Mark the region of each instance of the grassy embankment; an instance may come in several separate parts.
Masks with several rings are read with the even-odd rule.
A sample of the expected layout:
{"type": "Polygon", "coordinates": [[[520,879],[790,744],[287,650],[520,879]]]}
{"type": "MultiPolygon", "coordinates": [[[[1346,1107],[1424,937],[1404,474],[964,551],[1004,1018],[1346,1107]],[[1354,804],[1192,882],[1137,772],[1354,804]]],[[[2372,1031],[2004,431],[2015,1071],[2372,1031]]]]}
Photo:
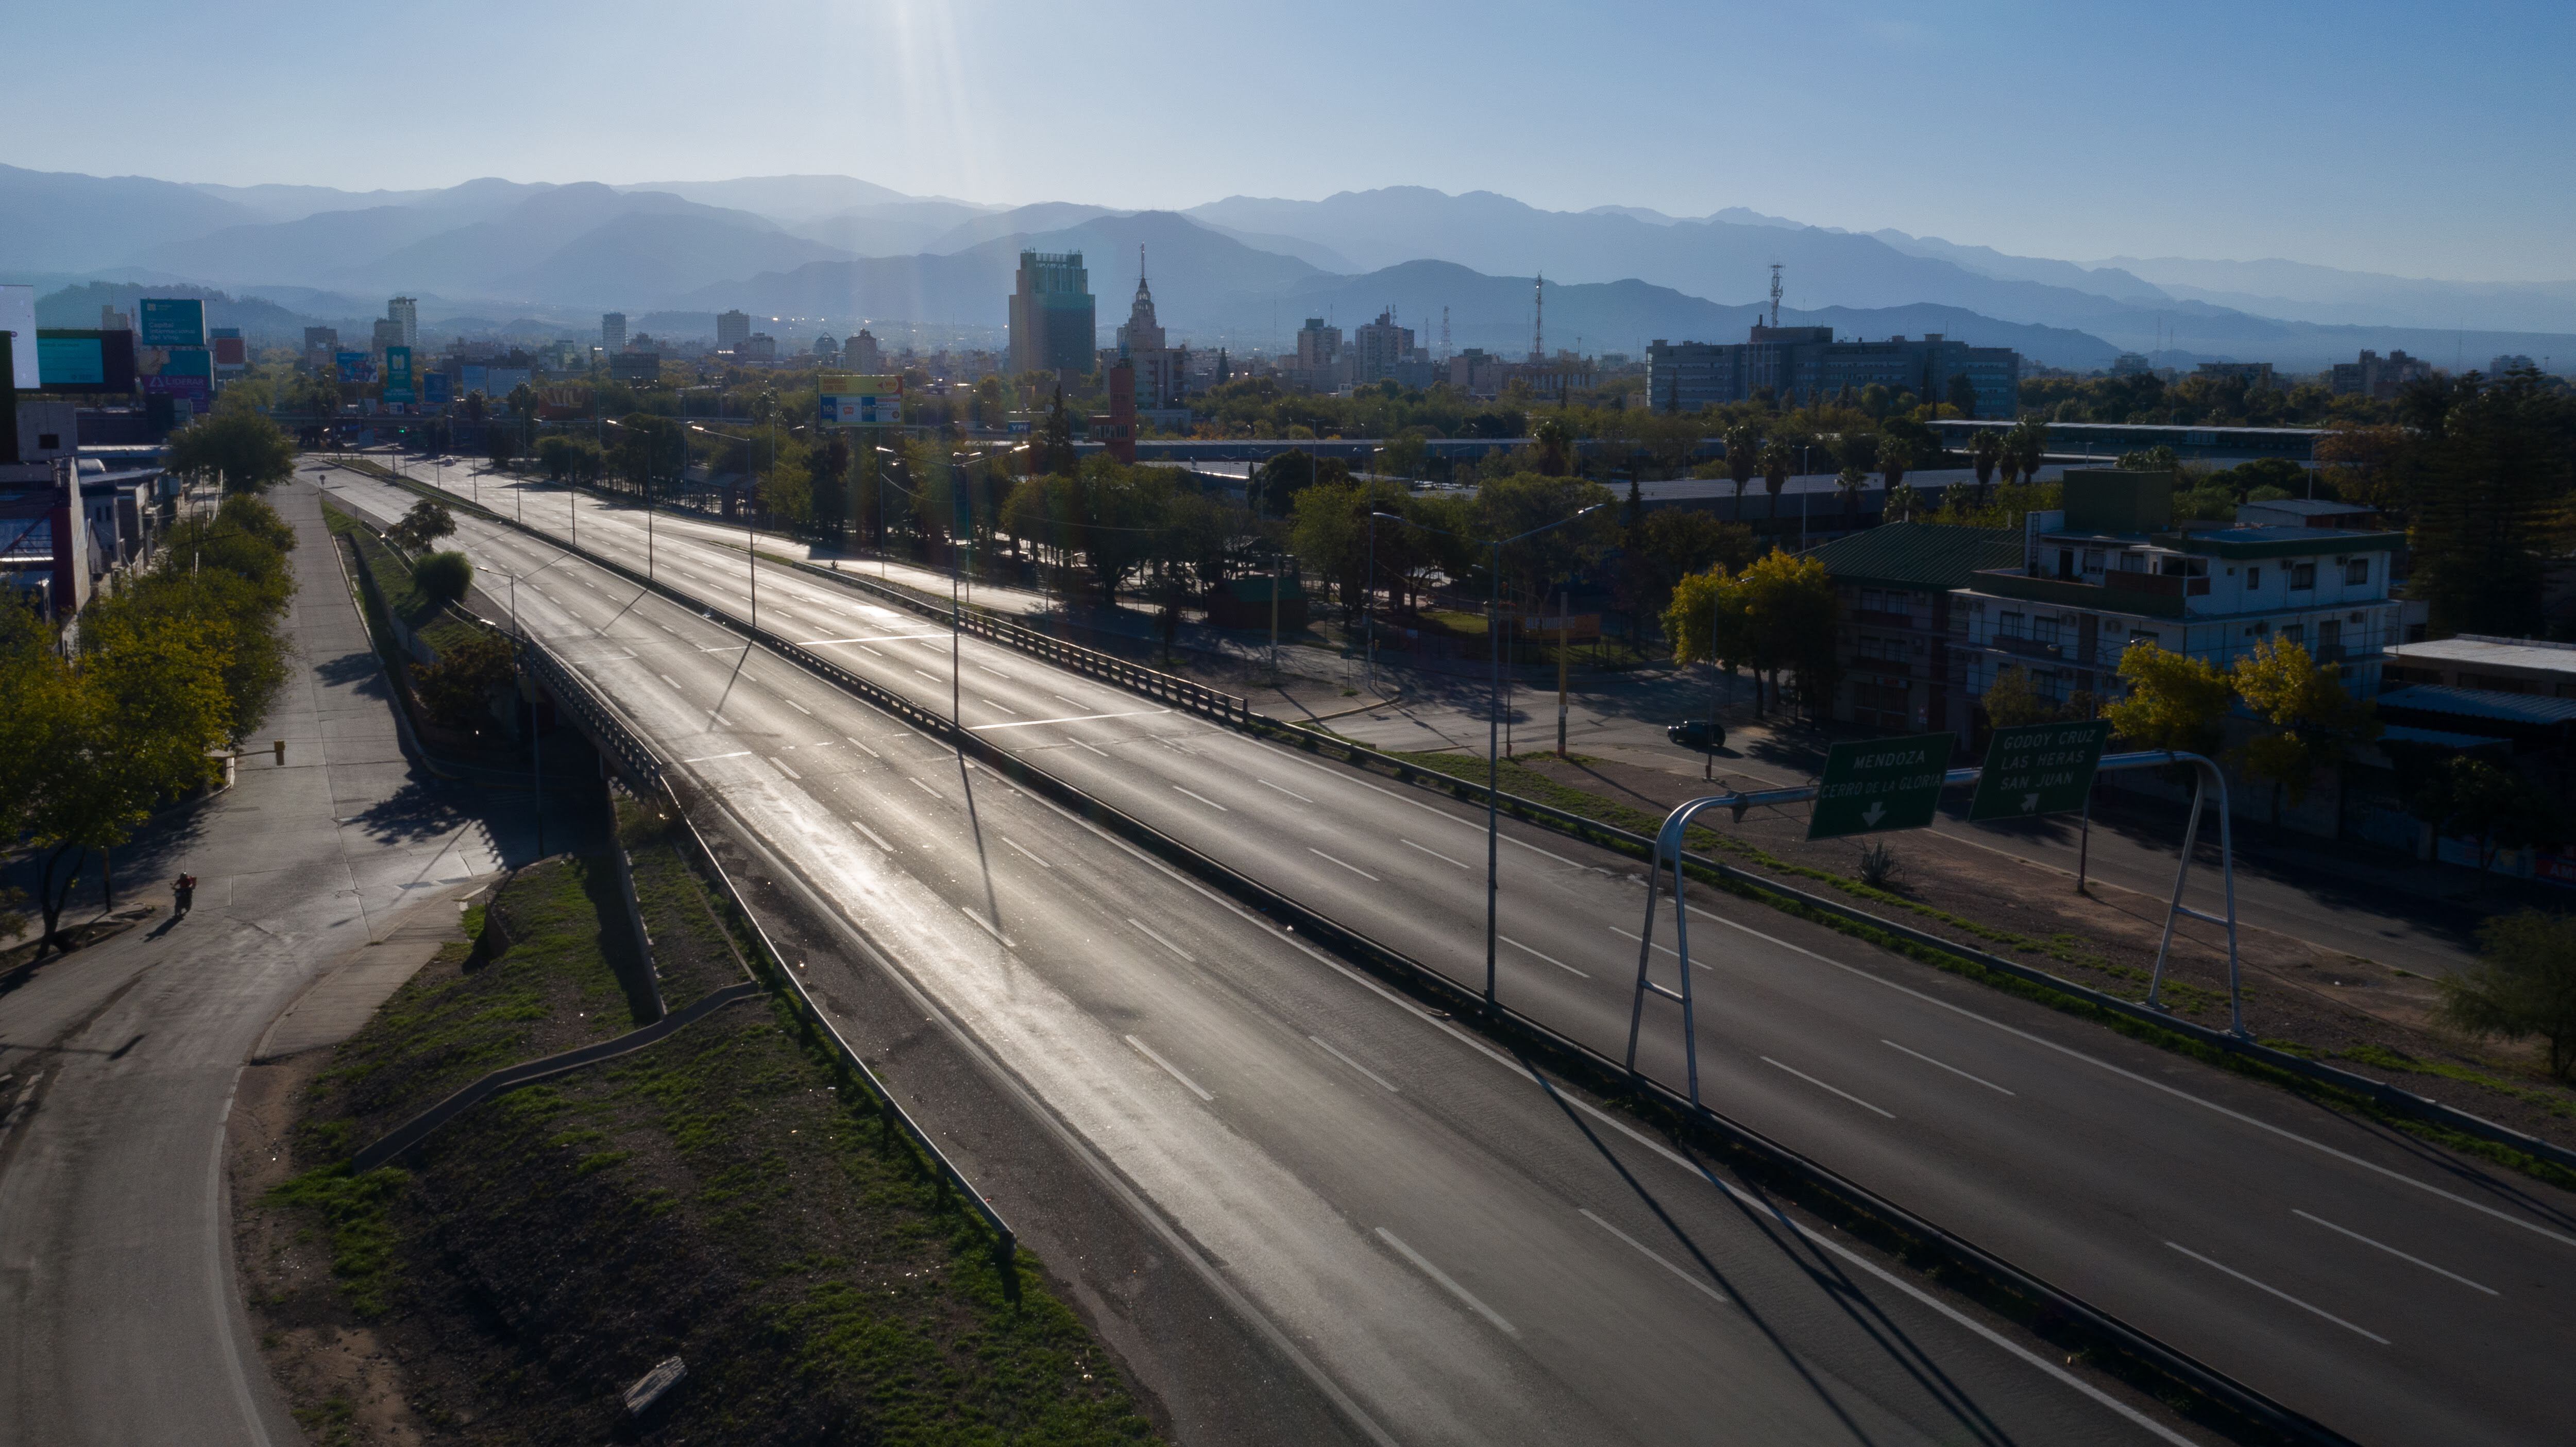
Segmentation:
{"type": "MultiPolygon", "coordinates": [[[[631,949],[609,858],[561,858],[523,870],[465,922],[475,946],[451,945],[338,1052],[306,1100],[293,1145],[300,1171],[265,1202],[301,1220],[323,1269],[260,1308],[273,1326],[339,1320],[385,1341],[401,1363],[410,1417],[432,1439],[480,1442],[598,1440],[616,1427],[618,1393],[660,1359],[683,1356],[689,1380],[648,1440],[1112,1443],[1154,1438],[1106,1350],[1046,1288],[1034,1259],[1021,1252],[1007,1285],[983,1223],[955,1200],[782,1005],[736,1003],[642,1051],[481,1103],[394,1167],[352,1177],[345,1154],[486,1070],[624,1032],[638,1023],[611,959],[631,949]]],[[[673,1011],[743,977],[736,953],[751,946],[656,823],[630,807],[624,824],[666,1000],[673,1011]]],[[[352,1418],[349,1402],[297,1403],[323,1437],[352,1418]]]]}

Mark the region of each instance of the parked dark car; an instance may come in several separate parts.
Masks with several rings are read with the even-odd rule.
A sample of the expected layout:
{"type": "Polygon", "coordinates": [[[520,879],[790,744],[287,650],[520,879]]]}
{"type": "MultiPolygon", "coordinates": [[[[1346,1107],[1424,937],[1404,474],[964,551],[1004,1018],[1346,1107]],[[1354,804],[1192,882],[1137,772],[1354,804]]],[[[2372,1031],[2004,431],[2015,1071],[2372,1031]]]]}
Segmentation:
{"type": "Polygon", "coordinates": [[[1725,734],[1722,727],[1709,719],[1689,719],[1668,726],[1667,735],[1670,742],[1684,747],[1700,749],[1716,749],[1724,746],[1725,734]]]}

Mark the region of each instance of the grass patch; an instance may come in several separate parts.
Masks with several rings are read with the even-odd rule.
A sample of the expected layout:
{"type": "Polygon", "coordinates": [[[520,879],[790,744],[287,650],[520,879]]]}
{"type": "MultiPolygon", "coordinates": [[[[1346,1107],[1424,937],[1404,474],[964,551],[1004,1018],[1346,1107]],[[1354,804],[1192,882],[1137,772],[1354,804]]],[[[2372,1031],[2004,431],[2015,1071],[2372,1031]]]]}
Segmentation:
{"type": "MultiPolygon", "coordinates": [[[[475,1424],[472,1441],[598,1440],[614,1430],[615,1395],[657,1360],[678,1354],[690,1369],[664,1430],[675,1440],[1136,1443],[1155,1437],[1107,1350],[1047,1287],[1028,1252],[1001,1260],[988,1231],[801,1018],[775,1000],[732,1005],[637,1052],[500,1096],[462,1114],[395,1168],[352,1177],[341,1164],[308,1168],[268,1196],[271,1207],[303,1213],[330,1250],[335,1299],[375,1327],[405,1365],[407,1402],[424,1421],[475,1424]]],[[[552,861],[518,872],[474,923],[478,944],[425,968],[333,1061],[295,1134],[299,1160],[345,1151],[482,1071],[632,1027],[608,950],[623,936],[611,857],[552,861]]],[[[709,890],[661,820],[627,800],[618,821],[667,997],[675,1006],[743,978],[729,903],[709,890]]],[[[336,1409],[328,1400],[303,1406],[309,1429],[326,1437],[336,1409]]]]}

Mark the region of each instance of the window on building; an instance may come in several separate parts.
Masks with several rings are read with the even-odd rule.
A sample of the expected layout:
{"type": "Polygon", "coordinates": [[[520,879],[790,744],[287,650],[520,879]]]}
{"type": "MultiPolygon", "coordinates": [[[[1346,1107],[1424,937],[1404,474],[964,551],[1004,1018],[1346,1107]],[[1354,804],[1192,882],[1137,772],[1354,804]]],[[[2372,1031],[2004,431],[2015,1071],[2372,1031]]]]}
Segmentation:
{"type": "Polygon", "coordinates": [[[2146,560],[2144,555],[2136,552],[2124,552],[2120,555],[2118,565],[2121,571],[2138,572],[2145,570],[2146,560]]]}
{"type": "Polygon", "coordinates": [[[2020,612],[2009,611],[1998,614],[1997,636],[2008,638],[2022,638],[2028,636],[2027,617],[2020,612]]]}
{"type": "Polygon", "coordinates": [[[2083,569],[2086,574],[2097,574],[2104,571],[2105,553],[2098,549],[2087,549],[2083,557],[2083,569]]]}
{"type": "Polygon", "coordinates": [[[2320,620],[2318,627],[2318,642],[2320,654],[2330,650],[2339,650],[2341,643],[2341,622],[2333,619],[2320,620]]]}
{"type": "Polygon", "coordinates": [[[2060,641],[2061,623],[2057,617],[2044,615],[2034,620],[2034,641],[2047,645],[2055,645],[2060,641]]]}
{"type": "Polygon", "coordinates": [[[2280,632],[2281,640],[2292,643],[2304,643],[2305,624],[2294,623],[2283,626],[2280,632]]]}
{"type": "Polygon", "coordinates": [[[2347,585],[2356,586],[2366,585],[2370,582],[2371,565],[2368,557],[2349,559],[2345,566],[2345,580],[2347,585]]]}
{"type": "Polygon", "coordinates": [[[2289,587],[2294,590],[2314,589],[2316,581],[2316,565],[2312,563],[2299,563],[2291,566],[2289,587]]]}
{"type": "Polygon", "coordinates": [[[2245,585],[2248,590],[2259,590],[2262,585],[2262,570],[2258,567],[2248,567],[2246,574],[2246,581],[2245,585]]]}

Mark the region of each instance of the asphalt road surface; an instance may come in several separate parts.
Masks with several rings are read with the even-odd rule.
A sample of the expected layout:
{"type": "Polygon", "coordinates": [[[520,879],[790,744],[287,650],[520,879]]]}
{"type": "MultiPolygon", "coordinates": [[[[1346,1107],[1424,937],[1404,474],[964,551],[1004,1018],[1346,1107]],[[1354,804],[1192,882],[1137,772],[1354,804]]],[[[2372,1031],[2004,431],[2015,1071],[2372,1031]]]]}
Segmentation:
{"type": "MultiPolygon", "coordinates": [[[[2066,1392],[1929,1320],[1905,1330],[1912,1368],[1847,1316],[1869,1347],[1836,1356],[1837,1312],[1815,1300],[1814,1339],[1779,1326],[1792,1300],[1655,1272],[1704,1258],[1730,1278],[1795,1243],[1579,1108],[1515,1114],[1505,1097],[1536,1088],[1479,1068],[1478,1046],[1413,1013],[982,774],[793,667],[536,540],[471,521],[457,535],[495,599],[520,575],[517,611],[896,958],[1194,1236],[1395,1436],[1560,1437],[1670,1404],[1639,1431],[1709,1419],[1692,1372],[1665,1370],[1681,1318],[1647,1320],[1627,1287],[1583,1295],[1623,1265],[1695,1312],[1712,1285],[1780,1330],[1784,1358],[1757,1395],[1783,1412],[1819,1410],[1814,1361],[1920,1432],[1980,1431],[1921,1374],[1937,1368],[1988,1413],[2005,1397],[2076,1411],[2066,1392]],[[1457,1101],[1434,1135],[1417,1111],[1457,1101]]],[[[1765,911],[1716,897],[1694,905],[1703,1093],[1721,1109],[2363,1441],[2535,1442],[2558,1432],[2548,1399],[2576,1278],[2576,1200],[1765,911]]],[[[965,724],[1078,787],[1455,978],[1485,979],[1482,817],[1436,796],[1385,785],[969,639],[956,682],[965,724]]],[[[1625,1048],[1643,894],[1630,861],[1507,823],[1501,846],[1500,994],[1517,1008],[1609,1054],[1625,1048]]],[[[951,640],[930,621],[783,569],[760,577],[762,623],[929,707],[949,706],[951,640]]],[[[660,538],[657,575],[738,614],[746,609],[742,554],[660,538]]],[[[584,504],[584,543],[640,557],[637,514],[584,504]]],[[[1677,1017],[1652,1003],[1641,1065],[1680,1079],[1677,1017]]],[[[410,498],[379,483],[347,483],[346,496],[389,518],[410,498]]],[[[563,493],[530,490],[528,521],[563,519],[563,493]]]]}
{"type": "Polygon", "coordinates": [[[12,981],[0,1000],[0,1444],[291,1443],[303,1437],[270,1384],[235,1291],[222,1163],[225,1121],[239,1068],[272,1019],[324,969],[397,927],[410,907],[455,909],[446,894],[464,879],[489,872],[505,845],[401,757],[375,656],[344,590],[310,485],[298,483],[273,499],[298,532],[293,632],[303,659],[230,790],[164,818],[144,841],[119,853],[125,887],[169,900],[163,881],[185,868],[201,880],[192,914],[173,924],[168,915],[12,981]],[[282,737],[288,748],[281,768],[264,745],[282,737]]]}

